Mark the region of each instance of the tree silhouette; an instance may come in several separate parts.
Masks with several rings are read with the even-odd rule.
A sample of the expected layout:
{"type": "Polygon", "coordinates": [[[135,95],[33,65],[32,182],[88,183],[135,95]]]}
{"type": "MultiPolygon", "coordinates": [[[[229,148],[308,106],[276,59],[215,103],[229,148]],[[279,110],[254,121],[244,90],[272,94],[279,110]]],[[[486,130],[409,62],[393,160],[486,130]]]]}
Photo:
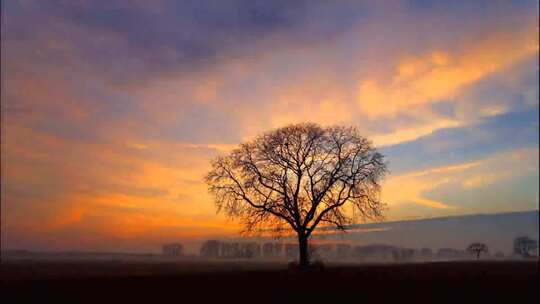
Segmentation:
{"type": "Polygon", "coordinates": [[[532,256],[530,252],[538,248],[538,244],[537,241],[525,236],[521,237],[519,237],[515,239],[514,240],[514,253],[521,255],[524,258],[528,258],[532,256]]]}
{"type": "Polygon", "coordinates": [[[280,128],[263,134],[251,141],[242,144],[228,155],[219,157],[212,162],[212,169],[204,178],[219,210],[224,210],[229,217],[239,218],[244,225],[243,233],[273,232],[279,234],[291,228],[296,234],[299,244],[299,263],[301,267],[309,266],[308,241],[314,230],[322,222],[342,230],[359,219],[380,218],[384,206],[379,199],[380,183],[388,169],[382,154],[378,153],[368,140],[360,135],[358,129],[351,127],[323,127],[310,123],[303,123],[280,128]]]}
{"type": "Polygon", "coordinates": [[[468,252],[476,255],[476,259],[478,260],[479,259],[481,254],[483,253],[487,253],[488,251],[488,247],[486,244],[477,242],[478,243],[473,243],[468,246],[466,250],[468,252]]]}

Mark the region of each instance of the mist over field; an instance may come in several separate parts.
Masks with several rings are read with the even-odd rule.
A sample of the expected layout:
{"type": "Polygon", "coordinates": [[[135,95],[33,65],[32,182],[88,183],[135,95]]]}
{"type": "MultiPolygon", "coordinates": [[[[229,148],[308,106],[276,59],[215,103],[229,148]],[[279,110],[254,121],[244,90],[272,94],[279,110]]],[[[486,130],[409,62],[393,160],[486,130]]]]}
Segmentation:
{"type": "MultiPolygon", "coordinates": [[[[527,236],[535,240],[539,240],[539,211],[534,211],[460,216],[365,224],[351,226],[346,232],[339,232],[329,229],[323,229],[320,234],[314,236],[312,242],[316,244],[386,245],[420,250],[424,248],[429,248],[435,253],[442,248],[452,248],[458,250],[464,250],[469,244],[479,241],[488,244],[492,254],[500,252],[507,256],[512,255],[514,239],[521,236],[527,236]]],[[[119,252],[109,251],[91,251],[71,250],[71,257],[82,256],[87,253],[86,258],[107,259],[107,258],[128,259],[148,257],[162,254],[160,246],[147,251],[136,250],[119,252]]],[[[291,237],[271,238],[254,237],[250,238],[215,238],[224,242],[256,242],[262,245],[267,242],[295,243],[295,239],[291,237]]],[[[167,243],[182,243],[183,254],[189,256],[199,256],[202,244],[207,240],[203,239],[183,243],[181,239],[168,239],[167,243]]],[[[10,250],[3,249],[3,258],[21,257],[15,249],[39,252],[48,252],[43,250],[28,250],[28,248],[14,248],[10,250]]],[[[64,254],[70,251],[51,251],[49,255],[53,257],[55,253],[64,253],[56,258],[70,258],[64,254]]]]}
{"type": "Polygon", "coordinates": [[[471,243],[477,241],[481,241],[489,245],[494,252],[499,251],[508,253],[512,251],[514,238],[521,236],[528,236],[538,240],[539,212],[535,211],[479,215],[457,216],[440,218],[390,222],[375,224],[358,225],[358,229],[376,229],[380,231],[372,232],[350,232],[343,235],[336,235],[335,239],[340,239],[363,243],[386,243],[398,246],[417,248],[430,248],[434,249],[448,247],[462,249],[471,243]]]}

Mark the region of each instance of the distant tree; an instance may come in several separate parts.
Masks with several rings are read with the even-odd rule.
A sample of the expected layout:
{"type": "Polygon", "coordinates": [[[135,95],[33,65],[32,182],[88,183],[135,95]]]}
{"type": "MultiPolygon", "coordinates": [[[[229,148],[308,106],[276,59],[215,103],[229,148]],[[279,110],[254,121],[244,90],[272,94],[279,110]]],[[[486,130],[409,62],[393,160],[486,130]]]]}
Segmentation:
{"type": "Polygon", "coordinates": [[[433,253],[433,251],[429,248],[422,248],[421,251],[421,256],[425,258],[429,258],[432,257],[433,253]]]}
{"type": "Polygon", "coordinates": [[[203,243],[200,250],[200,255],[204,257],[218,257],[220,256],[220,252],[221,242],[217,240],[208,240],[203,243]]]}
{"type": "Polygon", "coordinates": [[[205,177],[210,192],[214,197],[218,210],[223,210],[231,217],[240,219],[244,225],[244,233],[270,232],[279,233],[291,228],[298,237],[300,266],[305,268],[309,263],[308,241],[313,232],[320,223],[331,225],[341,230],[345,230],[347,225],[355,223],[357,219],[380,218],[383,205],[379,199],[380,183],[387,171],[387,166],[382,155],[353,127],[322,127],[315,124],[306,123],[288,126],[265,133],[251,141],[242,144],[228,155],[219,157],[213,161],[211,170],[205,177]]]}
{"type": "Polygon", "coordinates": [[[183,247],[181,244],[177,243],[172,243],[170,244],[164,244],[162,247],[162,252],[164,255],[171,256],[182,256],[183,254],[183,247]]]}
{"type": "Polygon", "coordinates": [[[476,255],[476,259],[479,259],[481,254],[484,253],[488,253],[488,247],[486,244],[477,242],[469,245],[466,250],[468,252],[471,254],[475,254],[476,255]]]}
{"type": "Polygon", "coordinates": [[[535,240],[525,236],[522,237],[519,237],[515,239],[514,240],[514,253],[520,255],[524,258],[529,258],[532,256],[530,252],[538,248],[538,242],[535,240]]]}
{"type": "Polygon", "coordinates": [[[254,253],[252,249],[248,247],[247,247],[245,248],[244,248],[243,252],[242,257],[250,259],[254,256],[254,253]]]}
{"type": "Polygon", "coordinates": [[[416,253],[414,249],[406,248],[402,248],[401,251],[401,260],[404,261],[409,261],[415,258],[415,255],[416,253]]]}
{"type": "Polygon", "coordinates": [[[455,259],[463,257],[461,256],[466,252],[463,252],[459,250],[451,248],[440,248],[437,252],[436,256],[438,257],[436,258],[441,258],[448,259],[448,258],[455,259]]]}
{"type": "Polygon", "coordinates": [[[393,249],[395,250],[391,250],[392,257],[394,261],[399,262],[403,259],[402,258],[401,251],[397,249],[393,249]]]}

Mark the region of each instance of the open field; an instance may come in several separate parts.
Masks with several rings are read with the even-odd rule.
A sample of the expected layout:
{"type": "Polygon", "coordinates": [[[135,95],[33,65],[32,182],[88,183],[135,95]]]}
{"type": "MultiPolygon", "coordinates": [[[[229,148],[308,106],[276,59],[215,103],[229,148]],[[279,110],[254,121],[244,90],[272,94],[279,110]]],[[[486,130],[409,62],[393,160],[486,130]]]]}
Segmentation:
{"type": "Polygon", "coordinates": [[[538,262],[452,262],[374,265],[327,265],[325,269],[303,273],[288,269],[285,264],[229,262],[201,262],[197,263],[181,262],[154,263],[109,261],[78,261],[64,262],[42,261],[2,261],[2,303],[41,303],[45,301],[54,301],[58,303],[165,303],[169,302],[186,303],[340,303],[365,303],[413,300],[429,303],[475,301],[479,303],[530,303],[536,297],[538,282],[538,262]]]}

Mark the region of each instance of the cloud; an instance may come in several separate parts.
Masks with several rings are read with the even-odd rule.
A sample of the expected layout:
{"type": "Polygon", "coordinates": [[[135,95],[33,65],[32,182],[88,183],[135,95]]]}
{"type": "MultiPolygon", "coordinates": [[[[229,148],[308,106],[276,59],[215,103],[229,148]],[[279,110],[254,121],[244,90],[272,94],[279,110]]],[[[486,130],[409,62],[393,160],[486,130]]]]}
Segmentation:
{"type": "MultiPolygon", "coordinates": [[[[474,192],[477,199],[482,200],[477,194],[482,192],[491,185],[497,184],[500,192],[505,191],[501,189],[512,189],[512,181],[530,177],[538,174],[538,160],[539,152],[538,148],[522,148],[496,154],[476,161],[426,169],[419,171],[415,171],[404,174],[391,176],[383,185],[383,199],[390,205],[390,209],[395,208],[399,209],[402,204],[416,204],[435,209],[447,209],[452,212],[472,213],[477,211],[476,206],[492,202],[476,201],[468,204],[465,200],[456,200],[451,198],[448,192],[459,193],[474,192]]],[[[522,204],[534,209],[535,201],[534,197],[524,196],[522,204]]],[[[425,209],[426,215],[430,211],[425,209]]]]}
{"type": "Polygon", "coordinates": [[[469,162],[478,160],[501,152],[537,146],[538,142],[538,118],[536,114],[537,108],[503,114],[484,119],[470,125],[457,128],[443,129],[435,131],[431,134],[415,140],[381,148],[382,153],[387,156],[392,171],[396,174],[402,174],[406,172],[422,170],[426,168],[443,166],[447,164],[469,162]]]}
{"type": "Polygon", "coordinates": [[[441,119],[429,124],[423,125],[415,127],[408,127],[400,128],[394,132],[372,136],[372,140],[377,147],[380,147],[392,145],[417,139],[431,134],[437,130],[441,129],[461,127],[462,123],[456,120],[446,119],[441,119]]]}
{"type": "Polygon", "coordinates": [[[485,161],[482,168],[483,170],[479,172],[473,172],[461,182],[463,188],[467,189],[483,187],[506,180],[507,180],[520,175],[525,175],[537,173],[538,171],[534,164],[538,164],[538,149],[530,148],[525,148],[512,151],[493,156],[485,161]]]}
{"type": "Polygon", "coordinates": [[[467,163],[462,164],[433,168],[428,170],[413,172],[407,174],[390,176],[383,186],[382,199],[389,204],[391,210],[393,205],[397,205],[403,203],[415,203],[426,207],[438,209],[455,209],[456,207],[443,202],[423,197],[422,193],[450,181],[452,173],[459,172],[477,165],[476,163],[467,163]]]}
{"type": "Polygon", "coordinates": [[[473,188],[482,187],[491,184],[504,178],[506,176],[503,174],[487,174],[489,175],[480,176],[476,176],[469,178],[462,183],[463,187],[468,189],[473,188]]]}
{"type": "Polygon", "coordinates": [[[473,42],[455,55],[440,51],[433,51],[419,58],[407,59],[399,63],[396,72],[388,84],[382,85],[375,81],[369,80],[361,80],[359,84],[358,101],[361,110],[370,117],[393,115],[412,106],[437,102],[454,98],[462,88],[526,58],[537,55],[538,49],[534,44],[537,34],[536,27],[532,26],[522,33],[497,33],[480,41],[473,42]]]}

